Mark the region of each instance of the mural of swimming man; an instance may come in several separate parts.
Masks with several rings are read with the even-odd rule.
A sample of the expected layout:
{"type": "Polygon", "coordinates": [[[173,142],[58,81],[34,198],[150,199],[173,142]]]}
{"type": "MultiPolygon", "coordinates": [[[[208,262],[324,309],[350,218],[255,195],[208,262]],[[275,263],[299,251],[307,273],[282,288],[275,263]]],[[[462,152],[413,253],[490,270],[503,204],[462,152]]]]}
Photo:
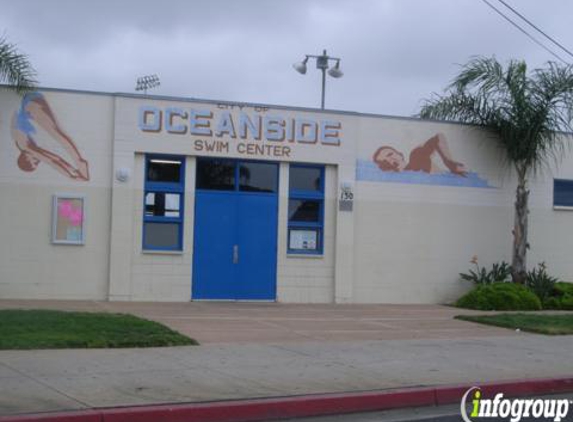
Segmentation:
{"type": "Polygon", "coordinates": [[[377,149],[373,156],[374,163],[383,171],[399,172],[404,171],[419,171],[432,174],[435,173],[442,173],[444,170],[439,167],[435,161],[435,155],[439,156],[444,166],[452,173],[456,175],[465,177],[468,174],[465,165],[454,160],[450,151],[445,137],[442,133],[438,133],[422,144],[414,148],[410,153],[408,162],[406,162],[404,155],[393,147],[389,146],[383,146],[377,149]]]}
{"type": "Polygon", "coordinates": [[[89,168],[88,161],[83,158],[73,140],[63,131],[47,101],[41,93],[36,92],[25,95],[17,112],[13,114],[11,125],[11,133],[16,146],[21,151],[17,161],[18,167],[23,171],[30,172],[35,171],[39,164],[43,162],[70,179],[81,181],[89,181],[89,168]],[[36,133],[35,124],[39,126],[63,147],[71,159],[71,163],[60,155],[38,145],[34,137],[36,133]]]}

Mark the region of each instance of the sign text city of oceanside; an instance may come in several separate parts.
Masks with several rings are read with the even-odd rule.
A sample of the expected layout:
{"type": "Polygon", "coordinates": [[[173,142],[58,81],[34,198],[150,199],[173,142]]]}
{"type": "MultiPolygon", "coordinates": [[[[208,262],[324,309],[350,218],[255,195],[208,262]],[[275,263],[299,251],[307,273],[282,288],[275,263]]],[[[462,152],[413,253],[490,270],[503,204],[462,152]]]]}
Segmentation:
{"type": "Polygon", "coordinates": [[[140,106],[138,114],[138,126],[141,131],[149,133],[162,133],[193,136],[193,149],[198,152],[230,153],[233,148],[238,154],[251,156],[290,157],[292,147],[297,144],[335,146],[340,146],[342,125],[339,121],[325,120],[317,120],[299,117],[285,117],[278,114],[267,114],[268,108],[264,107],[227,104],[219,104],[216,110],[175,107],[160,107],[149,105],[140,106]],[[231,111],[239,109],[235,114],[231,111]]]}

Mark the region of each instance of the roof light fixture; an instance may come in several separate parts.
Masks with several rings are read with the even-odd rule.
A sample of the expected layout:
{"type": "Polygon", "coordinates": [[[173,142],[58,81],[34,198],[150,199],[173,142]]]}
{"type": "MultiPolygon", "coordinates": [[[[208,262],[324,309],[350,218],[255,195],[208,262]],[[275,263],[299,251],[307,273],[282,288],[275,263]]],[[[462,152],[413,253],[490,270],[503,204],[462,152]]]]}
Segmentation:
{"type": "Polygon", "coordinates": [[[146,95],[148,89],[154,88],[160,85],[160,81],[158,76],[154,74],[155,75],[150,75],[137,78],[137,81],[135,90],[138,91],[144,91],[144,95],[146,95]]]}
{"type": "Polygon", "coordinates": [[[343,76],[343,73],[340,69],[340,58],[332,57],[328,56],[326,50],[323,50],[323,55],[305,55],[305,60],[293,64],[293,68],[302,75],[305,75],[307,70],[307,63],[310,57],[316,59],[316,65],[317,69],[321,70],[322,74],[321,108],[321,109],[325,109],[325,96],[326,74],[327,73],[334,78],[339,78],[343,76]],[[337,61],[333,68],[329,68],[329,60],[337,61]]]}

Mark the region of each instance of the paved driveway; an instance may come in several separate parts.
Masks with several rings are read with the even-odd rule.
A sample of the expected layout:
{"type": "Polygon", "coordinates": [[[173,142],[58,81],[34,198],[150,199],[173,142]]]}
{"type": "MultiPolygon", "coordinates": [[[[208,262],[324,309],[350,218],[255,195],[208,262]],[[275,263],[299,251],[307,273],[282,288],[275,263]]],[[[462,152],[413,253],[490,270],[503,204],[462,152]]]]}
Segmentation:
{"type": "Polygon", "coordinates": [[[163,323],[180,332],[196,339],[202,344],[247,343],[273,343],[311,341],[395,340],[402,339],[440,339],[497,336],[514,334],[510,330],[484,326],[452,319],[457,314],[477,313],[438,305],[348,305],[253,303],[226,303],[204,302],[170,303],[67,301],[44,301],[0,300],[0,308],[36,308],[130,313],[163,323]]]}

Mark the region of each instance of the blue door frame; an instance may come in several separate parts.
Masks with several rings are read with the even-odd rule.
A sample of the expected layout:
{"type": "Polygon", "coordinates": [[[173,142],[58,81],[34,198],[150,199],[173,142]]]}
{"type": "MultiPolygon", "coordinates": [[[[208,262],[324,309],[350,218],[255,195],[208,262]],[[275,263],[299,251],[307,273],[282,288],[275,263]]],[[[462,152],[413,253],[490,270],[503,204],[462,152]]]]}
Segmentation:
{"type": "Polygon", "coordinates": [[[278,193],[268,193],[231,191],[197,190],[195,200],[195,217],[192,300],[276,300],[276,292],[278,193]]]}

